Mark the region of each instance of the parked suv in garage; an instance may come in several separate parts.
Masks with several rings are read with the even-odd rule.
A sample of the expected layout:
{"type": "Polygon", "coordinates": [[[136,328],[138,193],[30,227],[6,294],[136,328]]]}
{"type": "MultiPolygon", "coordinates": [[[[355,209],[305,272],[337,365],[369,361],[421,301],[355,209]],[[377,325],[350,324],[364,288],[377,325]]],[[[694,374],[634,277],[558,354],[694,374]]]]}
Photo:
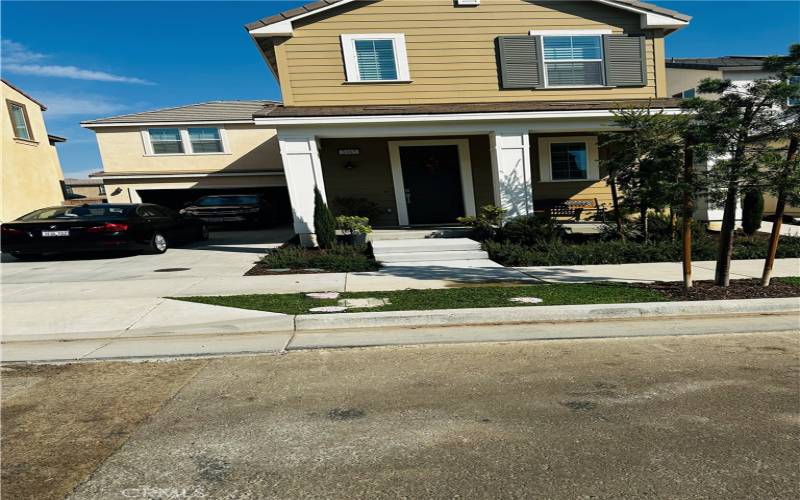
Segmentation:
{"type": "Polygon", "coordinates": [[[271,225],[275,222],[275,217],[270,204],[262,194],[224,194],[222,195],[210,195],[202,197],[194,202],[188,204],[181,210],[182,214],[190,215],[198,218],[209,224],[217,224],[240,223],[260,227],[271,225]]]}

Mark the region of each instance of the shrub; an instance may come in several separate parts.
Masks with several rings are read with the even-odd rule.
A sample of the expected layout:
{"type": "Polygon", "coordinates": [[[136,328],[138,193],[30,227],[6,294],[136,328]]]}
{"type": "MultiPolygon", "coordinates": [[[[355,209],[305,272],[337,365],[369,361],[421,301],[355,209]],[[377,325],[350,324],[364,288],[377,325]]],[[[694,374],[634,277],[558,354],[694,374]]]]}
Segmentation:
{"type": "Polygon", "coordinates": [[[351,197],[337,197],[332,202],[331,207],[333,212],[336,216],[347,215],[353,215],[367,218],[371,221],[377,220],[381,213],[380,207],[375,203],[365,198],[351,197]]]}
{"type": "Polygon", "coordinates": [[[329,248],[336,244],[336,226],[334,218],[331,212],[325,203],[318,188],[314,187],[315,204],[314,215],[314,225],[318,245],[322,248],[329,248]]]}
{"type": "Polygon", "coordinates": [[[336,217],[336,227],[349,235],[360,234],[367,234],[372,232],[372,228],[369,224],[369,219],[366,217],[341,215],[336,217]]]}
{"type": "Polygon", "coordinates": [[[292,245],[272,250],[261,260],[260,265],[272,269],[300,269],[317,268],[335,272],[375,271],[381,266],[375,261],[367,245],[334,245],[326,249],[309,249],[292,245]]]}
{"type": "Polygon", "coordinates": [[[755,234],[761,226],[764,206],[764,199],[762,193],[755,189],[748,189],[745,193],[742,202],[742,227],[743,231],[746,235],[751,236],[755,234]]]}
{"type": "MultiPolygon", "coordinates": [[[[610,264],[664,262],[680,262],[682,255],[682,243],[678,241],[666,241],[647,243],[615,241],[597,241],[580,244],[571,244],[556,242],[547,245],[529,246],[511,242],[484,241],[484,249],[488,252],[491,259],[507,266],[537,266],[610,264]]],[[[739,239],[735,241],[733,259],[762,259],[766,254],[768,243],[766,239],[739,239]]],[[[713,238],[703,237],[694,242],[692,250],[693,261],[716,259],[717,245],[713,238]]],[[[782,237],[778,251],[778,258],[800,257],[800,238],[782,237]]]]}
{"type": "Polygon", "coordinates": [[[494,238],[503,221],[503,217],[506,211],[505,209],[491,205],[486,205],[481,208],[477,216],[458,217],[457,221],[464,225],[472,228],[471,237],[480,241],[486,240],[494,238]]]}
{"type": "Polygon", "coordinates": [[[562,240],[567,233],[559,222],[544,215],[536,214],[516,217],[509,219],[499,232],[498,237],[499,240],[529,246],[540,246],[554,243],[562,240]]]}

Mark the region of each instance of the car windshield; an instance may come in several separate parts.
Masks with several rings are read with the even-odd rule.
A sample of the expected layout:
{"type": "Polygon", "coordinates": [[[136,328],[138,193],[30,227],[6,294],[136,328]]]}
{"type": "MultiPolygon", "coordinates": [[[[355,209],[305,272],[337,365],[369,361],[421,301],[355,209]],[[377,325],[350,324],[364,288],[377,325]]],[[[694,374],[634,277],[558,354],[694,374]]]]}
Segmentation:
{"type": "Polygon", "coordinates": [[[196,202],[196,205],[201,206],[239,205],[258,204],[258,197],[254,195],[234,195],[230,196],[210,196],[202,198],[196,202]]]}
{"type": "Polygon", "coordinates": [[[38,210],[22,217],[18,220],[29,221],[59,219],[76,219],[78,218],[101,219],[127,217],[130,213],[131,207],[127,206],[77,206],[73,207],[54,207],[38,210]]]}

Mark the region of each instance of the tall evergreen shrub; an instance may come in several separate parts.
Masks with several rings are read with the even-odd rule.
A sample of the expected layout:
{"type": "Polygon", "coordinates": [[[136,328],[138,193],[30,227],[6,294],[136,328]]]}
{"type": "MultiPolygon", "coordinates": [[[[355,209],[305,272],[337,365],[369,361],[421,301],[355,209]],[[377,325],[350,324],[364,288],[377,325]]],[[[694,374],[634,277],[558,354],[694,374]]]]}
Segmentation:
{"type": "Polygon", "coordinates": [[[315,202],[314,217],[314,222],[317,244],[322,248],[330,248],[334,246],[336,242],[336,224],[334,216],[324,201],[319,190],[315,186],[314,191],[315,202]]]}
{"type": "Polygon", "coordinates": [[[746,191],[742,201],[742,227],[745,234],[749,236],[753,236],[761,226],[764,206],[764,199],[762,194],[759,190],[751,189],[746,191]]]}

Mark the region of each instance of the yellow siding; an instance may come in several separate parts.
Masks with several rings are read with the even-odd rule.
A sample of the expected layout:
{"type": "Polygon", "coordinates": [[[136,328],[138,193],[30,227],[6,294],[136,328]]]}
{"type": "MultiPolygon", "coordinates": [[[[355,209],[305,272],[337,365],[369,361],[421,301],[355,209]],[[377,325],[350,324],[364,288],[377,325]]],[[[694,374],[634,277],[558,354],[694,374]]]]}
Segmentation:
{"type": "Polygon", "coordinates": [[[56,149],[49,143],[48,134],[40,106],[2,82],[1,104],[2,128],[2,159],[0,181],[0,222],[14,220],[20,216],[37,209],[63,203],[60,181],[63,177],[56,149]],[[5,100],[10,100],[25,106],[33,136],[33,142],[15,139],[9,111],[5,100]]]}
{"type": "Polygon", "coordinates": [[[635,88],[547,90],[501,90],[499,86],[495,47],[496,36],[526,34],[532,29],[609,29],[616,33],[641,33],[639,15],[593,2],[531,2],[523,0],[484,0],[477,8],[456,8],[451,0],[383,0],[376,3],[338,10],[296,22],[294,36],[275,45],[280,68],[282,89],[290,105],[392,104],[534,100],[631,99],[656,97],[657,74],[654,64],[663,60],[663,44],[655,44],[653,37],[659,38],[661,33],[649,32],[646,46],[647,50],[648,86],[635,88]],[[346,84],[341,50],[340,34],[405,33],[412,83],[384,84],[346,84]]]}

